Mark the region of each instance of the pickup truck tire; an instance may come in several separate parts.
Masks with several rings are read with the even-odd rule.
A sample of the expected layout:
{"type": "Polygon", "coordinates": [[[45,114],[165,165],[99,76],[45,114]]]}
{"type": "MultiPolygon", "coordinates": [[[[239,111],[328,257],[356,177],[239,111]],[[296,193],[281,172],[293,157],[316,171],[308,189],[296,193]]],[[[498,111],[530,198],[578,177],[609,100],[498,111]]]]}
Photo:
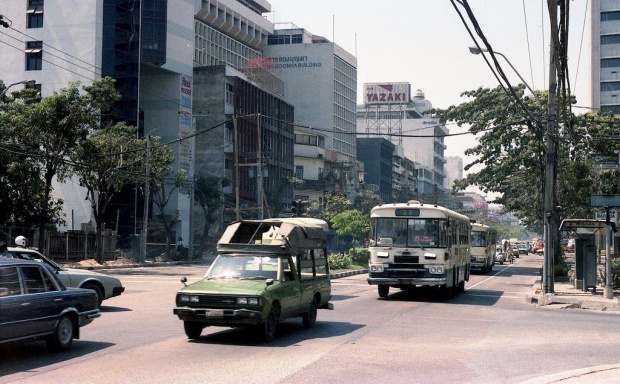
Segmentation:
{"type": "Polygon", "coordinates": [[[273,340],[276,334],[279,317],[279,308],[277,304],[273,304],[271,307],[266,319],[262,324],[259,324],[259,334],[262,340],[267,342],[273,340]]]}
{"type": "Polygon", "coordinates": [[[55,329],[53,334],[49,336],[47,340],[47,344],[50,349],[56,351],[63,351],[67,350],[71,347],[75,332],[76,327],[74,321],[70,317],[65,315],[61,317],[55,329]]]}
{"type": "Polygon", "coordinates": [[[204,327],[202,323],[198,322],[188,321],[184,321],[184,330],[186,334],[186,336],[190,339],[198,339],[200,336],[204,327]]]}
{"type": "Polygon", "coordinates": [[[318,311],[319,301],[320,300],[318,296],[315,296],[310,304],[308,312],[302,315],[303,323],[304,327],[309,328],[313,326],[316,322],[317,316],[318,311]]]}

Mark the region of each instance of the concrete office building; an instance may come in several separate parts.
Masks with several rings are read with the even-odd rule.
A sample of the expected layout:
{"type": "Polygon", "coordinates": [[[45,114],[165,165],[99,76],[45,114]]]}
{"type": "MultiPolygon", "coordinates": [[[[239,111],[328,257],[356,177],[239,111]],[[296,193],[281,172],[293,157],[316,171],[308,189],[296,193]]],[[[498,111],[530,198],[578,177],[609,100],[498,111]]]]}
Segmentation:
{"type": "Polygon", "coordinates": [[[274,34],[269,37],[269,44],[264,50],[264,57],[271,60],[271,72],[277,77],[283,80],[285,99],[295,107],[296,138],[296,175],[307,182],[304,187],[296,189],[295,195],[300,198],[322,199],[316,192],[322,188],[324,192],[333,191],[346,194],[352,200],[359,187],[360,166],[356,160],[356,128],[355,113],[357,93],[357,59],[336,44],[323,37],[314,35],[302,28],[287,23],[275,25],[274,34]],[[308,150],[308,146],[316,146],[316,150],[308,150]]]}
{"type": "Polygon", "coordinates": [[[620,0],[594,0],[590,2],[591,60],[591,107],[606,112],[611,112],[616,115],[620,115],[620,0]]]}
{"type": "MultiPolygon", "coordinates": [[[[160,136],[162,143],[173,142],[226,121],[239,109],[250,115],[262,114],[263,118],[239,123],[239,131],[248,134],[240,140],[248,153],[237,162],[244,164],[238,175],[242,183],[235,206],[253,207],[256,215],[261,181],[268,187],[270,180],[285,179],[292,175],[292,125],[293,107],[284,102],[282,81],[260,69],[248,70],[247,62],[260,57],[274,26],[262,16],[271,10],[269,2],[262,0],[79,0],[4,0],[0,12],[10,24],[1,37],[3,58],[0,62],[0,73],[5,84],[34,79],[43,96],[48,96],[75,80],[87,85],[104,76],[114,77],[123,100],[116,105],[115,118],[139,127],[139,134],[160,136]],[[257,163],[262,151],[275,157],[265,159],[264,167],[256,167],[252,181],[249,163],[257,163]],[[262,124],[261,141],[257,140],[257,131],[262,124]],[[195,94],[199,94],[198,104],[193,105],[195,94]],[[199,89],[194,84],[194,76],[198,76],[199,89]]],[[[192,180],[194,172],[208,169],[210,173],[236,181],[231,150],[234,130],[230,123],[206,133],[171,145],[175,159],[174,170],[185,169],[192,180]],[[215,158],[220,160],[217,167],[213,166],[215,158]]],[[[126,234],[139,233],[142,226],[143,199],[139,187],[129,186],[118,199],[107,224],[114,226],[119,212],[119,232],[126,234]]],[[[91,221],[90,207],[84,200],[85,193],[73,182],[57,187],[64,199],[67,218],[74,217],[75,223],[68,222],[69,229],[91,221]]],[[[167,207],[169,215],[178,215],[176,233],[186,239],[190,239],[190,188],[185,187],[173,194],[167,207]]],[[[233,187],[226,190],[228,206],[235,193],[233,187]]],[[[292,191],[285,188],[278,192],[292,199],[292,191]]]]}
{"type": "MultiPolygon", "coordinates": [[[[116,79],[116,86],[122,97],[115,110],[115,118],[139,127],[140,134],[161,136],[163,143],[174,140],[191,131],[191,85],[194,32],[192,22],[197,2],[193,0],[179,0],[172,2],[161,0],[144,1],[134,0],[84,0],[78,1],[56,0],[4,0],[0,11],[6,20],[10,20],[10,27],[4,29],[0,39],[3,51],[0,69],[5,84],[32,79],[44,97],[67,86],[71,81],[79,81],[85,86],[102,77],[109,76],[116,79]]],[[[131,185],[115,201],[107,225],[118,225],[120,233],[133,234],[142,226],[142,197],[131,185]]],[[[55,192],[66,201],[64,207],[69,229],[80,229],[80,224],[91,222],[91,206],[84,200],[85,192],[73,181],[55,187],[55,192]]],[[[170,200],[169,211],[178,211],[181,217],[188,217],[189,197],[180,192],[170,200]]],[[[189,167],[188,151],[178,145],[172,147],[177,169],[189,167]]],[[[189,226],[187,220],[178,222],[177,233],[187,235],[189,226]]]]}
{"type": "Polygon", "coordinates": [[[453,185],[456,180],[460,180],[464,178],[463,171],[463,158],[456,156],[451,156],[447,157],[446,156],[446,160],[445,171],[446,169],[445,189],[449,191],[451,190],[453,185]]]}

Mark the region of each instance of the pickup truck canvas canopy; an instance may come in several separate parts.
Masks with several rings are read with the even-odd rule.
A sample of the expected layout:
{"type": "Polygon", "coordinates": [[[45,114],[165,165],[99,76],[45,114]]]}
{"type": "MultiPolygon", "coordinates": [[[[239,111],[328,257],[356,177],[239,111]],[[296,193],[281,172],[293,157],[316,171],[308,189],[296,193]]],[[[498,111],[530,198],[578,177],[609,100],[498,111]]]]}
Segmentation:
{"type": "Polygon", "coordinates": [[[296,253],[298,249],[319,248],[325,248],[328,229],[327,223],[323,220],[310,218],[274,218],[262,220],[244,220],[232,223],[228,226],[217,245],[217,252],[222,253],[245,252],[268,253],[282,253],[291,254],[296,253]]]}

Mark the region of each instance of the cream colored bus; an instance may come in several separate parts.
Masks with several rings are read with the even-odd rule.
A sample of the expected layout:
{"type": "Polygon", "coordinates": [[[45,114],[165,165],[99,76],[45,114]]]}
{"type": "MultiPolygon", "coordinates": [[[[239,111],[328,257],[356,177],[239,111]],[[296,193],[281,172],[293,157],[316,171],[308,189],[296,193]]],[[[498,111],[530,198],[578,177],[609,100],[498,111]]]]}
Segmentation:
{"type": "Polygon", "coordinates": [[[368,284],[378,285],[378,295],[383,298],[388,296],[390,287],[409,289],[421,286],[433,286],[438,288],[443,296],[447,298],[453,294],[462,292],[470,275],[470,246],[471,224],[468,217],[440,206],[411,201],[407,203],[385,204],[372,208],[370,216],[369,251],[370,255],[368,284]]]}

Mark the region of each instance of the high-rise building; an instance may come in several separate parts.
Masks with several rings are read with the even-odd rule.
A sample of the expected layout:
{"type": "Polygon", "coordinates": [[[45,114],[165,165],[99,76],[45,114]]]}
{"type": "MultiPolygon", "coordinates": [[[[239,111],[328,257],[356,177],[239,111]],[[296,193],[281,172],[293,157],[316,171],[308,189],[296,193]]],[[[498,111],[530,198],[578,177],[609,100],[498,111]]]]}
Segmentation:
{"type": "Polygon", "coordinates": [[[463,158],[458,156],[447,156],[446,159],[446,163],[445,167],[446,171],[446,182],[444,188],[449,191],[452,187],[455,181],[458,180],[463,179],[463,158]]]}
{"type": "Polygon", "coordinates": [[[359,165],[356,160],[356,122],[355,113],[357,93],[357,59],[338,45],[323,37],[315,35],[290,23],[275,25],[274,34],[269,37],[269,44],[264,50],[264,57],[270,60],[270,72],[284,82],[284,98],[295,107],[296,141],[296,175],[303,175],[305,187],[296,187],[295,194],[301,198],[315,196],[318,187],[326,188],[325,192],[333,191],[343,193],[352,199],[358,186],[359,165]],[[312,162],[307,161],[307,152],[301,148],[311,146],[315,143],[321,150],[311,151],[314,157],[312,162]],[[310,175],[315,174],[314,170],[305,170],[306,167],[321,169],[320,175],[316,173],[317,179],[307,179],[310,175]],[[314,181],[319,181],[320,186],[314,181]]]}
{"type": "Polygon", "coordinates": [[[620,0],[593,0],[590,7],[591,55],[591,92],[592,108],[606,112],[611,112],[616,115],[620,115],[620,0]]]}

